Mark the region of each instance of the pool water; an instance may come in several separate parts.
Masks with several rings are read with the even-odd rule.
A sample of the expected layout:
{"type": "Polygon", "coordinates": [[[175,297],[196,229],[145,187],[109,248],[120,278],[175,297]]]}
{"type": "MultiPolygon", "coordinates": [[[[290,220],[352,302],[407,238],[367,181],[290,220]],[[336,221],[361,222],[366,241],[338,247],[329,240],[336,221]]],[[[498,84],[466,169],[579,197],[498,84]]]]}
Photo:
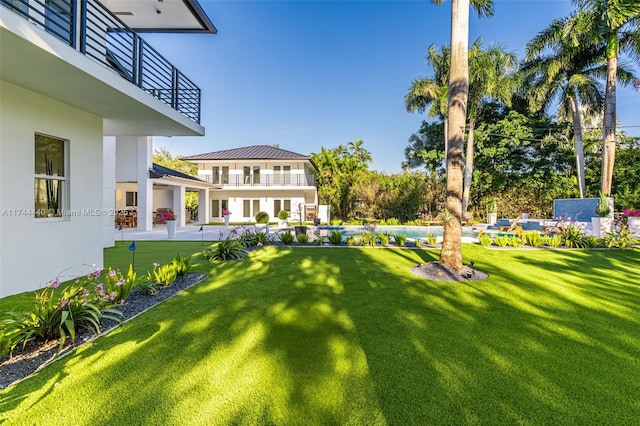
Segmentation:
{"type": "MultiPolygon", "coordinates": [[[[372,231],[377,234],[382,233],[386,233],[393,236],[402,234],[409,238],[418,238],[425,239],[427,234],[442,238],[443,234],[443,226],[380,226],[376,227],[366,226],[322,226],[317,228],[320,231],[326,231],[327,234],[335,230],[340,231],[343,237],[358,236],[365,232],[372,231]]],[[[471,227],[462,227],[462,238],[476,238],[477,234],[471,227]]]]}

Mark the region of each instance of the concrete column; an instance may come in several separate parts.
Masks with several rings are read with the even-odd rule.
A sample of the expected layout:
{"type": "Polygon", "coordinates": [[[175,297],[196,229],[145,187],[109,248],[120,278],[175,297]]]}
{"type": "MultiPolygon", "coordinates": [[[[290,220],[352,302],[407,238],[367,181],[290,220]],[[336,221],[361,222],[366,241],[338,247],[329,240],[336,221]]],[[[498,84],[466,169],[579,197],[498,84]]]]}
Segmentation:
{"type": "Polygon", "coordinates": [[[209,189],[198,190],[198,220],[200,224],[204,224],[209,222],[211,218],[210,213],[210,204],[209,189]]]}
{"type": "Polygon", "coordinates": [[[181,185],[179,186],[173,187],[173,192],[172,209],[178,217],[177,227],[184,227],[186,224],[186,214],[185,207],[186,203],[185,198],[186,190],[185,186],[181,185]]]}
{"type": "Polygon", "coordinates": [[[137,229],[140,231],[151,231],[153,227],[153,184],[149,176],[149,171],[152,167],[152,137],[137,137],[137,157],[136,164],[138,192],[138,224],[137,229]]]}
{"type": "Polygon", "coordinates": [[[115,195],[116,169],[116,138],[112,136],[103,137],[103,210],[106,214],[103,217],[103,247],[113,247],[115,244],[115,195]]]}

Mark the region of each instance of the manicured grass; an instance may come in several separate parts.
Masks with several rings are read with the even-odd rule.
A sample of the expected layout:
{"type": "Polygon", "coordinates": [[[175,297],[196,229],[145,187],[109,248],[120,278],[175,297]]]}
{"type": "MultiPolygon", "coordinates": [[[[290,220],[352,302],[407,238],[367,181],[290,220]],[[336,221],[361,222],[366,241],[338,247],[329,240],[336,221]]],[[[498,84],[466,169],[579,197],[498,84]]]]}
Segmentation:
{"type": "MultiPolygon", "coordinates": [[[[465,261],[491,274],[488,280],[467,283],[431,282],[412,276],[409,267],[435,259],[438,251],[387,249],[278,248],[264,247],[243,260],[215,265],[198,262],[197,270],[210,273],[209,279],[155,308],[10,389],[0,392],[0,421],[10,424],[130,425],[135,424],[189,425],[245,424],[634,424],[640,416],[640,362],[640,315],[640,250],[616,251],[498,251],[467,244],[464,248],[465,261]]],[[[105,264],[127,261],[125,254],[107,250],[105,264]]],[[[158,260],[161,250],[171,259],[175,249],[152,250],[158,260]]]]}

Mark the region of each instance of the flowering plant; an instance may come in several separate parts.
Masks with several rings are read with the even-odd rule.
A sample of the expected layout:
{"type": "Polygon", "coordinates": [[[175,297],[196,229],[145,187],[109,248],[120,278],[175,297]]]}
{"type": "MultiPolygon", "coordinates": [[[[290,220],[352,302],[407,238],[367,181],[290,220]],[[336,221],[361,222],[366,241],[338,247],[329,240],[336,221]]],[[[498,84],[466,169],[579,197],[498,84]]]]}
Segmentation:
{"type": "Polygon", "coordinates": [[[622,216],[627,217],[640,217],[640,209],[633,210],[629,209],[624,209],[626,210],[623,210],[622,216]]]}
{"type": "Polygon", "coordinates": [[[165,223],[170,220],[175,220],[178,218],[177,217],[172,211],[168,211],[163,213],[162,213],[159,219],[158,218],[159,223],[165,223]]]}

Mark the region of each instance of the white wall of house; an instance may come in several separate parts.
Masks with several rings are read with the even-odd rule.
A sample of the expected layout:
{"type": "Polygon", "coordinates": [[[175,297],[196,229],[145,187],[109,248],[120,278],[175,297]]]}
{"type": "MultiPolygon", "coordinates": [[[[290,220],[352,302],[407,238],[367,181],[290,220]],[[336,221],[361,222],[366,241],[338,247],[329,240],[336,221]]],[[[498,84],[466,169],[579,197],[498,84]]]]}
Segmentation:
{"type": "Polygon", "coordinates": [[[115,244],[114,223],[115,219],[113,207],[116,200],[116,186],[115,182],[116,170],[116,138],[112,136],[103,138],[103,207],[105,210],[105,214],[103,217],[103,247],[113,247],[115,244]]]}
{"type": "Polygon", "coordinates": [[[5,81],[0,81],[0,192],[2,196],[0,200],[0,240],[0,297],[40,288],[67,268],[85,264],[102,264],[103,260],[103,172],[95,167],[103,164],[103,122],[101,118],[35,93],[5,81]],[[68,203],[65,217],[36,219],[30,210],[34,210],[34,174],[35,136],[36,132],[67,140],[68,203]]]}

